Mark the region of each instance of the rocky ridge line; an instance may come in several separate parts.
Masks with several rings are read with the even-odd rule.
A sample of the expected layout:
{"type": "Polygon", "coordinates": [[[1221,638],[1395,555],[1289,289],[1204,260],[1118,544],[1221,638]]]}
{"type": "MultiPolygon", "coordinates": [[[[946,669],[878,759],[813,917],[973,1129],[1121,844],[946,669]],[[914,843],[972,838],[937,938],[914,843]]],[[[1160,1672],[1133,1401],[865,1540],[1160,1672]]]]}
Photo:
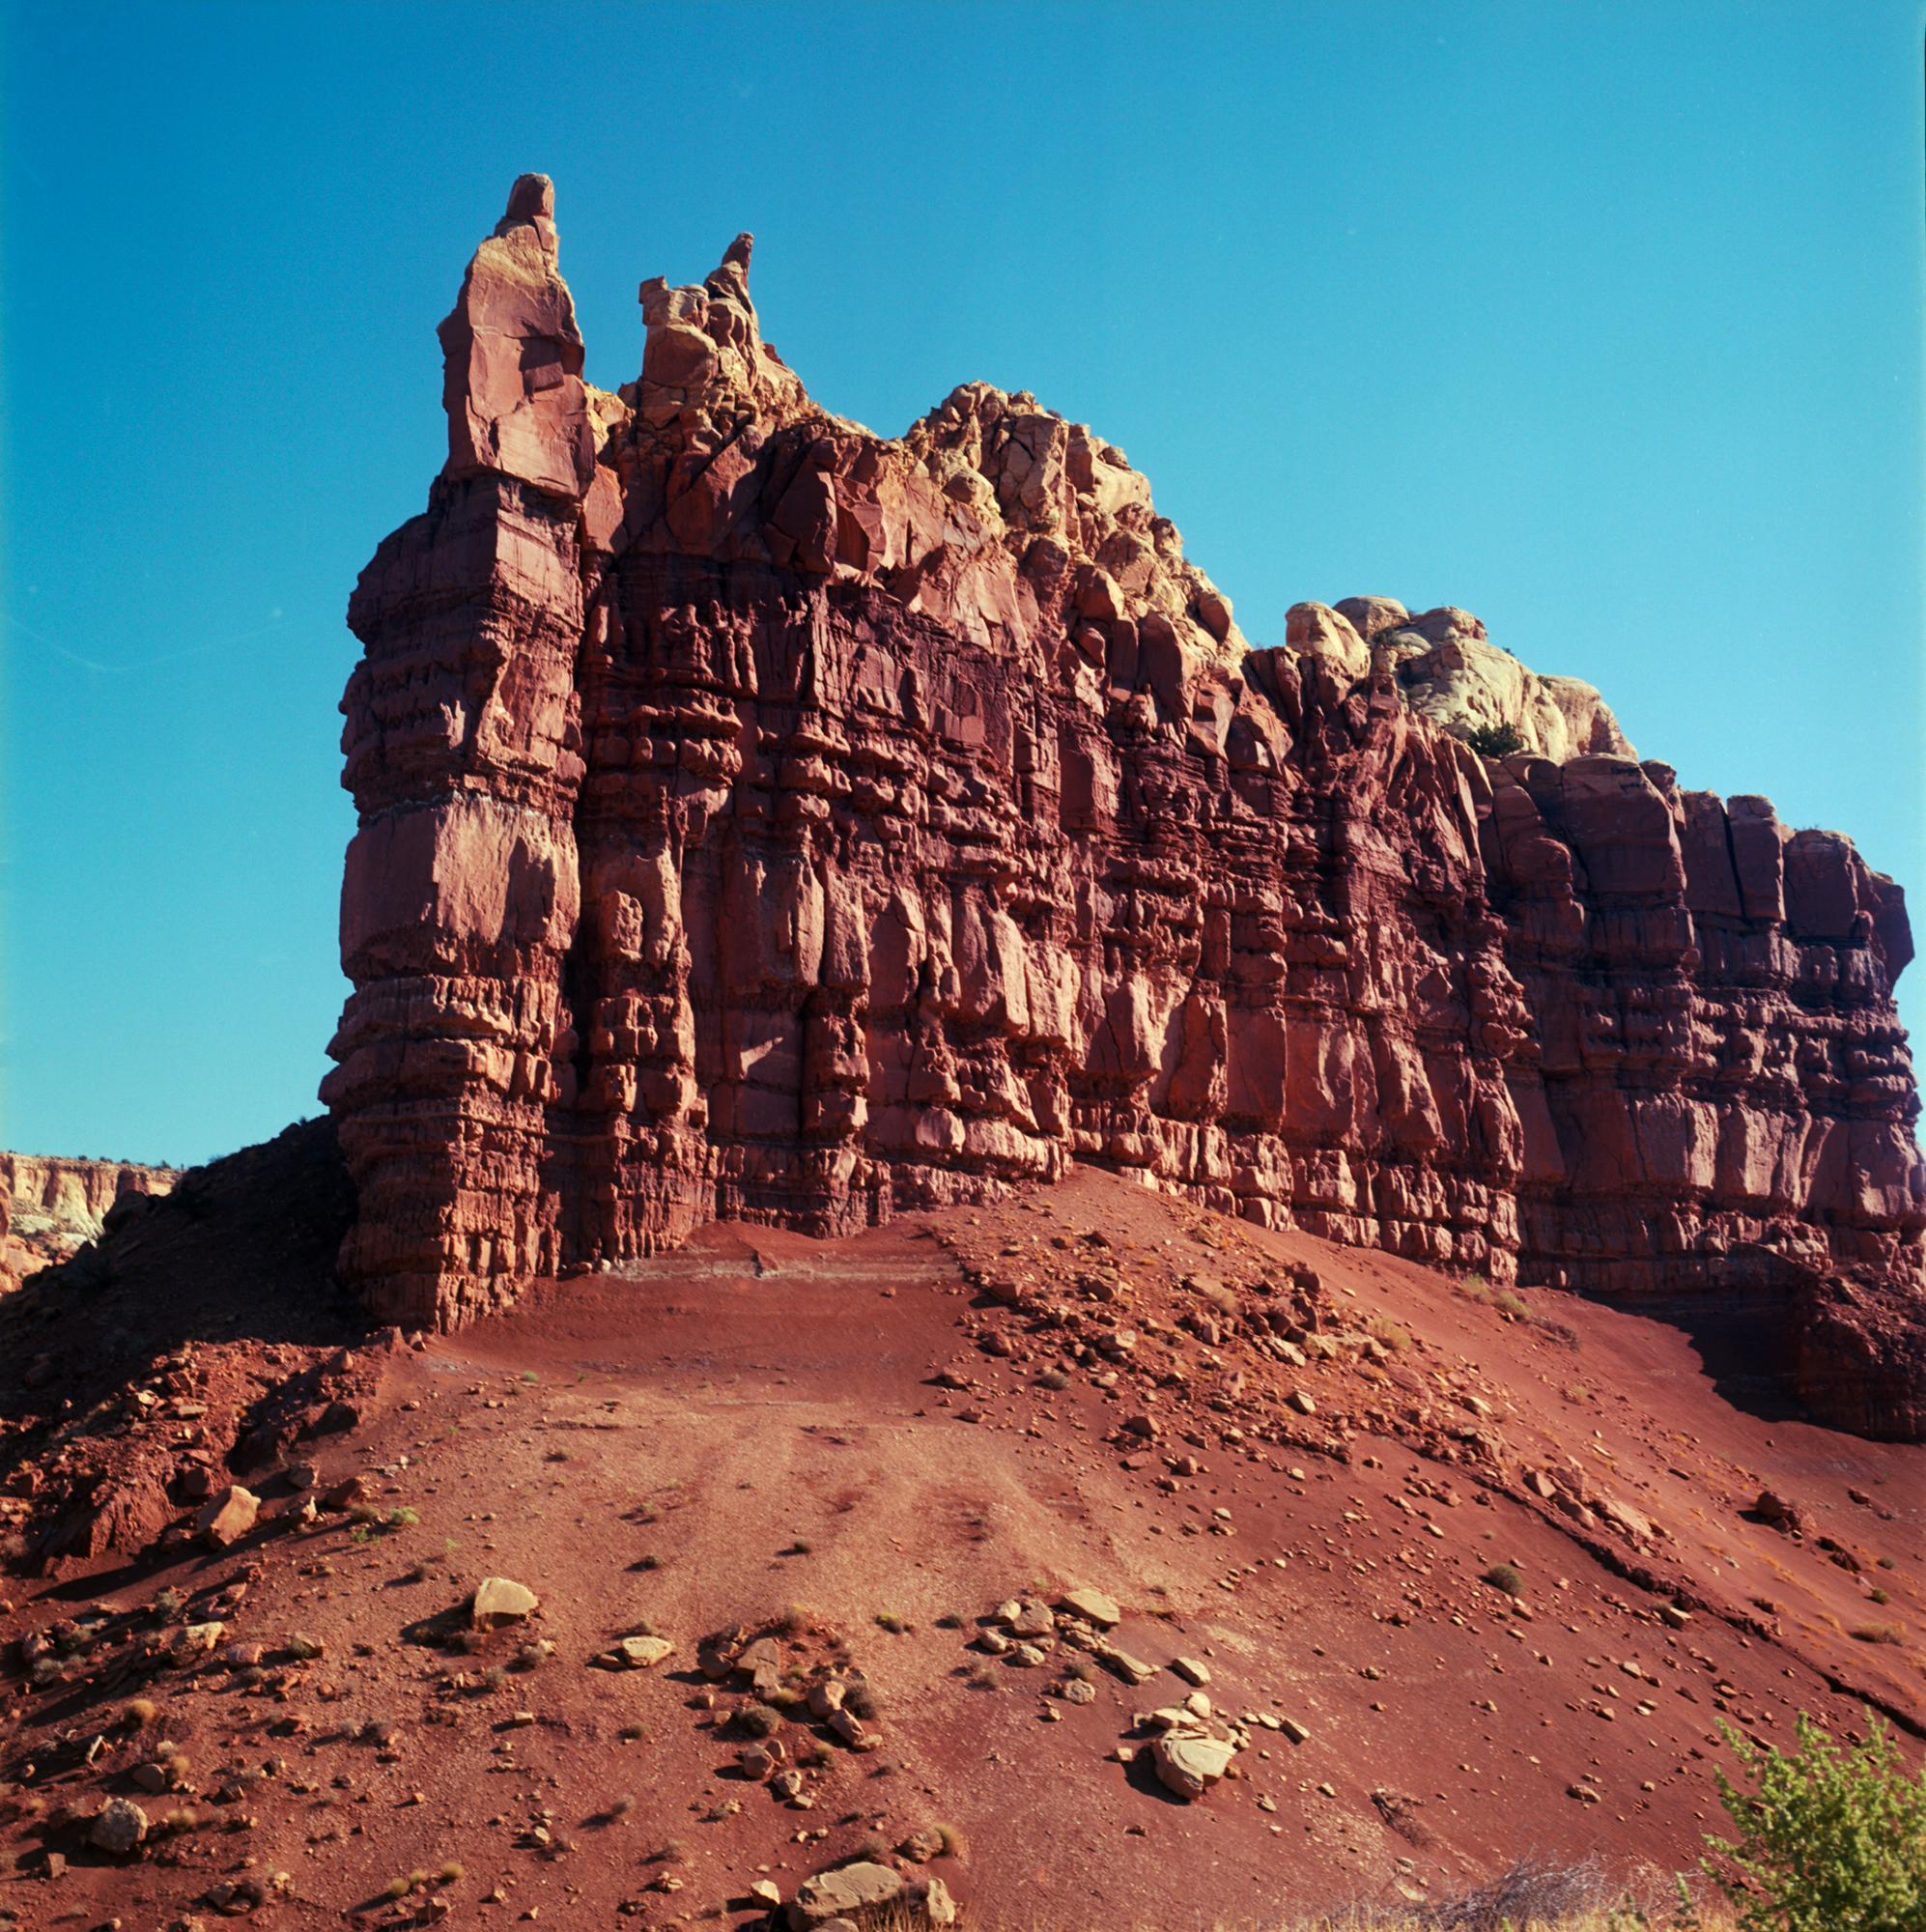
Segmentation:
{"type": "Polygon", "coordinates": [[[1683,791],[1669,766],[1637,760],[1591,688],[1512,672],[1470,616],[1367,599],[1294,608],[1284,648],[1255,651],[1119,450],[1018,394],[971,384],[893,441],[818,410],[759,330],[743,236],[700,287],[642,286],[648,341],[640,379],[614,396],[586,385],[544,178],[524,176],[443,326],[451,455],[425,512],[383,542],[350,604],[365,655],[344,695],[346,773],[361,817],[343,884],[342,963],[354,981],[325,1088],[361,1200],[342,1264],[382,1320],[453,1325],[511,1301],[528,1279],[652,1252],[718,1215],[835,1233],[1100,1161],[1220,1209],[1457,1268],[1700,1308],[1743,1307],[1783,1325],[1809,1401],[1870,1434],[1920,1433],[1922,1176],[1914,1082],[1890,986],[1912,953],[1902,893],[1835,834],[1786,829],[1765,800],[1683,791]],[[1481,723],[1512,724],[1529,749],[1487,760],[1462,741],[1481,723]]]}

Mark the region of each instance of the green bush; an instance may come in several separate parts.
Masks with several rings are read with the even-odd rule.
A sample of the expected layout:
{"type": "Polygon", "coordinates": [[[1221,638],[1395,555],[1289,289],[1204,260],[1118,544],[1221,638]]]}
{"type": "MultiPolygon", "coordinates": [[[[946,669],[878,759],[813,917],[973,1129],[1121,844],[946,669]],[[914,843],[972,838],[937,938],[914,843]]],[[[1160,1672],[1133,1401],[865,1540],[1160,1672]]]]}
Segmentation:
{"type": "Polygon", "coordinates": [[[1524,751],[1526,747],[1523,737],[1514,726],[1504,724],[1477,726],[1468,733],[1466,743],[1482,756],[1490,759],[1498,759],[1524,751]]]}
{"type": "Polygon", "coordinates": [[[1718,1774],[1719,1796],[1740,1835],[1737,1842],[1708,1838],[1715,1857],[1703,1861],[1707,1872],[1738,1911],[1741,1932],[1926,1932],[1926,1772],[1911,1779],[1880,1719],[1869,1714],[1866,1743],[1843,1753],[1824,1727],[1800,1713],[1797,1726],[1798,1748],[1785,1753],[1758,1744],[1722,1722],[1720,1728],[1753,1789],[1743,1792],[1718,1774]]]}

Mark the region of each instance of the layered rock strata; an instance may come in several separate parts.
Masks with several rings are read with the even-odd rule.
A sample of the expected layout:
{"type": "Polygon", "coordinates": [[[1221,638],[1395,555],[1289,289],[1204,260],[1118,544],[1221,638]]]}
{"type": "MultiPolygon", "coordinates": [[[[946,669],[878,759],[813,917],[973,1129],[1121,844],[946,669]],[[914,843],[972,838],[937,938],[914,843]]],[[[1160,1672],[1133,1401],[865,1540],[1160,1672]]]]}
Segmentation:
{"type": "Polygon", "coordinates": [[[0,1293],[42,1268],[66,1261],[101,1234],[108,1214],[125,1195],[166,1195],[181,1176],[178,1170],[123,1162],[73,1157],[26,1155],[0,1151],[0,1293]]]}
{"type": "MultiPolygon", "coordinates": [[[[1295,609],[1284,648],[1253,650],[1120,450],[1019,394],[970,384],[895,440],[822,412],[761,336],[744,236],[701,286],[642,285],[647,342],[640,379],[613,395],[588,387],[544,179],[525,177],[442,326],[451,452],[426,509],[380,546],[349,607],[365,653],[344,696],[346,778],[360,812],[342,895],[342,962],[354,981],[325,1088],[361,1200],[342,1264],[385,1320],[452,1324],[511,1299],[525,1280],[648,1252],[721,1215],[834,1233],[1098,1160],[1243,1216],[1488,1274],[1608,1293],[1719,1297],[1768,1273],[1859,1286],[1904,1328],[1916,1308],[1926,1187],[1912,1129],[1918,1102],[1890,987],[1912,952],[1902,895],[1836,834],[1789,831],[1765,801],[1682,791],[1667,766],[1637,762],[1592,687],[1508,672],[1473,617],[1365,599],[1295,609]],[[1529,750],[1492,762],[1462,741],[1482,722],[1513,723],[1529,750]]],[[[1875,1366],[1858,1421],[1887,1434],[1920,1420],[1875,1366]]]]}

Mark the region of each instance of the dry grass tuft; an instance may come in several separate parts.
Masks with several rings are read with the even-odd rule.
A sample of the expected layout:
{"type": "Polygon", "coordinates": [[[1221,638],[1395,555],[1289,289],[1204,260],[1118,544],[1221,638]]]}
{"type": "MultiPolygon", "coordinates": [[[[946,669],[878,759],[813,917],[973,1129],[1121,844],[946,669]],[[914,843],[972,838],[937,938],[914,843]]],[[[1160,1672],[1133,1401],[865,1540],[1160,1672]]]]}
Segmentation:
{"type": "Polygon", "coordinates": [[[1854,1639],[1874,1644],[1899,1645],[1904,1643],[1906,1634],[1903,1626],[1889,1622],[1874,1622],[1855,1626],[1851,1633],[1854,1639]]]}

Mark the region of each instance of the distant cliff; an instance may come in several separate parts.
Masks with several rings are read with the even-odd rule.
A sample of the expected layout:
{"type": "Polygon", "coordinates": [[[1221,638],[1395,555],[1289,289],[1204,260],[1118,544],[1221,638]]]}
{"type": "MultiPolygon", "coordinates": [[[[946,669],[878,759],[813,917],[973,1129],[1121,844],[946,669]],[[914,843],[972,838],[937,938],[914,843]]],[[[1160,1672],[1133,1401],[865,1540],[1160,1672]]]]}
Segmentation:
{"type": "Polygon", "coordinates": [[[100,1234],[105,1214],[123,1193],[167,1194],[178,1179],[181,1171],[130,1163],[53,1156],[33,1156],[0,1152],[0,1292],[45,1266],[66,1260],[100,1234]]]}
{"type": "Polygon", "coordinates": [[[354,981],[324,1087],[360,1194],[342,1266],[386,1320],[450,1325],[513,1298],[523,1282],[674,1243],[714,1215],[836,1231],[1096,1161],[1245,1217],[1505,1278],[1770,1313],[1815,1409],[1869,1434],[1926,1434],[1917,1094],[1890,989],[1912,952],[1902,893],[1834,833],[1789,831],[1765,800],[1682,791],[1668,766],[1636,760],[1596,690],[1525,670],[1467,613],[1362,598],[1294,608],[1283,648],[1254,651],[1121,451],[1022,395],[971,384],[894,440],[822,412],[760,333],[743,236],[700,287],[641,286],[648,338],[640,379],[614,396],[588,386],[545,178],[524,177],[441,327],[451,453],[425,510],[380,546],[349,607],[365,653],[344,695],[346,779],[360,812],[342,895],[342,963],[354,981]]]}

